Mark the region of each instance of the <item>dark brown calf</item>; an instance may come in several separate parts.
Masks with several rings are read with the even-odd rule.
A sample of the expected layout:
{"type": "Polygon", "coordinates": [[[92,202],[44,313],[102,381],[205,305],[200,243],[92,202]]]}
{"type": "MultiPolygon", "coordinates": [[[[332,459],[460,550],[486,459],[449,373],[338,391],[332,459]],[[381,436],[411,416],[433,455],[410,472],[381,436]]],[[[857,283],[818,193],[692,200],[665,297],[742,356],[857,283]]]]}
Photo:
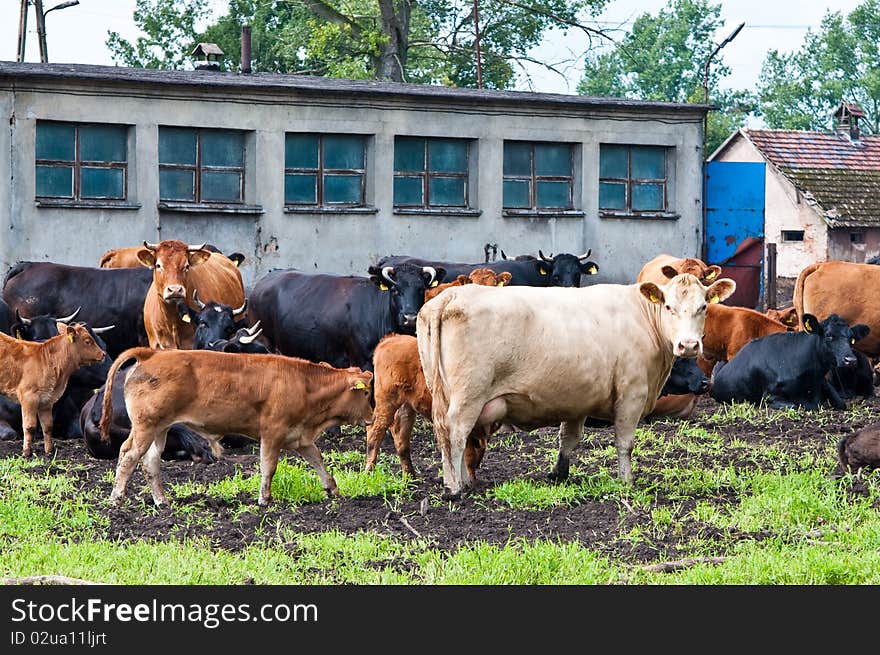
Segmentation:
{"type": "Polygon", "coordinates": [[[868,471],[880,467],[880,423],[873,423],[842,437],[838,444],[838,475],[849,472],[858,473],[862,470],[868,471]]]}
{"type": "Polygon", "coordinates": [[[752,339],[763,337],[773,333],[789,331],[793,329],[755,310],[719,304],[708,304],[703,339],[703,354],[698,359],[698,364],[707,376],[711,376],[714,365],[720,361],[729,361],[744,346],[752,339]]]}
{"type": "Polygon", "coordinates": [[[325,467],[315,440],[328,427],[343,424],[364,424],[370,420],[372,412],[369,400],[372,373],[355,368],[339,369],[281,355],[230,353],[207,351],[157,351],[145,348],[134,348],[122,352],[111,368],[105,392],[101,424],[102,439],[108,436],[112,414],[112,385],[117,370],[127,359],[137,359],[125,381],[125,402],[132,425],[129,437],[121,446],[114,485],[110,500],[115,504],[124,496],[127,484],[139,460],[151,487],[154,502],[158,507],[167,503],[161,480],[160,462],[168,428],[175,423],[184,423],[214,442],[224,434],[241,434],[260,442],[261,485],[258,504],[265,507],[271,500],[271,485],[281,448],[296,451],[315,469],[328,495],[339,495],[336,483],[325,467]]]}
{"type": "Polygon", "coordinates": [[[22,454],[25,458],[31,456],[33,438],[36,432],[38,419],[43,433],[45,454],[50,454],[54,451],[52,410],[54,405],[65,392],[69,378],[80,367],[101,362],[106,355],[82,324],[68,325],[60,321],[56,323],[59,335],[42,342],[32,342],[14,339],[0,332],[0,393],[18,402],[21,408],[24,437],[22,454]]]}

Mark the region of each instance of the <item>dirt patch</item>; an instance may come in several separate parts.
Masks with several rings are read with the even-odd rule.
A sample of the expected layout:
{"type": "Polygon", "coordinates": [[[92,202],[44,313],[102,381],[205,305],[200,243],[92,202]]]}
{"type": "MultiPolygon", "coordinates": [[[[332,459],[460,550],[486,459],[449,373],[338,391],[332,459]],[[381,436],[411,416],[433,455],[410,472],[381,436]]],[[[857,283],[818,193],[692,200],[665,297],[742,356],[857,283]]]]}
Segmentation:
{"type": "MultiPolygon", "coordinates": [[[[711,456],[687,447],[687,438],[679,434],[681,422],[654,422],[649,427],[671,444],[660,454],[635,442],[634,463],[637,488],[650,489],[655,501],[651,508],[629,506],[613,494],[547,510],[514,509],[490,494],[501,483],[525,479],[544,483],[555,453],[556,431],[552,429],[496,436],[478,473],[478,489],[453,506],[441,501],[441,464],[429,425],[419,421],[413,440],[413,461],[423,475],[414,481],[411,495],[405,500],[370,497],[330,499],[295,507],[281,499],[265,510],[256,509],[256,497],[243,493],[232,501],[201,494],[171,496],[172,508],[154,512],[141,470],[136,471],[129,486],[130,499],[116,509],[106,503],[116,462],[91,458],[81,440],[58,440],[57,460],[83,489],[98,489],[92,510],[106,516],[110,525],[100,537],[122,541],[206,538],[216,547],[236,551],[258,542],[277,540],[278,527],[304,532],[320,532],[335,529],[348,534],[370,531],[404,540],[421,538],[446,551],[477,541],[503,545],[517,539],[575,541],[619,560],[636,563],[683,557],[694,540],[709,541],[723,552],[740,540],[762,540],[770,535],[718,529],[697,519],[694,509],[698,503],[709,503],[720,508],[735,508],[741,500],[733,489],[717,489],[706,495],[664,494],[656,476],[665,468],[722,468],[774,470],[773,459],[754,456],[754,445],[771,446],[793,456],[809,456],[826,463],[829,476],[835,468],[833,445],[841,435],[880,419],[880,399],[867,400],[859,411],[828,411],[798,419],[780,415],[760,424],[720,423],[712,418],[718,407],[711,399],[702,398],[688,426],[718,435],[723,443],[711,456]],[[673,516],[666,529],[658,529],[651,512],[662,507],[673,516]],[[640,530],[639,540],[621,536],[640,530]]],[[[255,444],[229,451],[216,463],[163,462],[164,484],[191,482],[205,483],[226,478],[240,471],[258,473],[258,451],[255,444]]],[[[616,460],[590,456],[614,444],[611,428],[590,429],[571,460],[579,473],[564,484],[574,485],[602,474],[616,475],[616,460]]],[[[323,452],[365,450],[364,430],[347,430],[341,436],[324,436],[318,443],[323,452]]],[[[0,457],[20,457],[21,441],[0,441],[0,457]]],[[[842,478],[852,494],[866,495],[866,488],[857,480],[842,478]]],[[[400,471],[389,438],[381,450],[394,458],[394,471],[400,471]]],[[[46,466],[32,468],[34,476],[45,474],[46,466]]]]}

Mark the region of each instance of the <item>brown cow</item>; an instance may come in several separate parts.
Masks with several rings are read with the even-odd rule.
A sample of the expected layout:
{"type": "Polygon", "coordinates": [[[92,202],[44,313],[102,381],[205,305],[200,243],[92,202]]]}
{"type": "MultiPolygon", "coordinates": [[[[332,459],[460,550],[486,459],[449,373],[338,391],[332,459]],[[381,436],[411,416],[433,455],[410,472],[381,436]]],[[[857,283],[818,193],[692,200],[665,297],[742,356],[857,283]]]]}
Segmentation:
{"type": "MultiPolygon", "coordinates": [[[[104,269],[115,268],[137,268],[142,265],[137,254],[144,246],[133,246],[107,250],[102,256],[99,263],[99,267],[104,269]]],[[[241,253],[237,253],[226,255],[238,268],[244,262],[245,256],[241,253]]],[[[221,251],[214,246],[210,245],[204,245],[205,249],[221,254],[221,251]]]]}
{"type": "Polygon", "coordinates": [[[801,322],[805,313],[814,315],[819,321],[825,320],[831,313],[836,313],[850,325],[862,323],[870,328],[868,335],[856,343],[857,350],[870,357],[880,357],[880,301],[875,290],[880,287],[880,269],[877,265],[833,260],[810,265],[803,269],[797,279],[794,292],[793,303],[801,322]]]}
{"type": "Polygon", "coordinates": [[[105,354],[83,325],[78,323],[71,325],[58,321],[56,325],[59,334],[40,343],[14,339],[0,332],[0,393],[18,402],[21,406],[24,440],[22,453],[24,457],[31,457],[33,438],[36,432],[38,419],[43,433],[45,454],[50,454],[54,451],[52,410],[55,404],[65,391],[70,377],[79,367],[103,362],[105,354]]]}
{"type": "Polygon", "coordinates": [[[708,304],[703,339],[703,353],[698,359],[698,363],[706,375],[710,375],[715,364],[720,361],[729,361],[744,346],[752,339],[779,332],[791,331],[792,328],[772,319],[760,312],[747,308],[730,306],[719,304],[708,304]]]}
{"type": "Polygon", "coordinates": [[[794,306],[790,306],[782,309],[768,309],[765,313],[767,316],[791,328],[799,329],[799,321],[797,312],[794,306]]]}
{"type": "Polygon", "coordinates": [[[665,285],[671,278],[683,273],[688,273],[698,278],[702,284],[708,285],[721,274],[721,268],[716,265],[708,265],[700,259],[692,258],[680,258],[667,254],[660,254],[643,266],[637,277],[637,282],[652,282],[658,285],[665,285]]]}
{"type": "Polygon", "coordinates": [[[838,457],[837,476],[852,472],[858,474],[863,470],[867,471],[880,468],[880,423],[873,423],[845,435],[839,440],[837,451],[838,457]]]}
{"type": "Polygon", "coordinates": [[[467,276],[463,275],[457,276],[456,280],[426,289],[425,294],[425,302],[430,300],[446,289],[455,286],[460,286],[472,283],[487,286],[503,286],[508,285],[512,277],[511,273],[507,272],[497,273],[489,268],[478,268],[470,272],[467,276]]]}
{"type": "Polygon", "coordinates": [[[132,358],[137,360],[125,379],[124,393],[126,406],[132,425],[130,434],[121,447],[110,502],[116,504],[124,497],[127,484],[138,462],[143,458],[142,466],[150,483],[154,502],[158,507],[167,504],[161,478],[160,461],[168,429],[174,423],[183,422],[215,441],[223,434],[241,434],[260,442],[261,485],[258,504],[265,507],[271,500],[271,485],[281,448],[297,451],[315,470],[327,495],[339,495],[336,483],[325,467],[314,440],[327,428],[343,424],[366,424],[371,418],[370,392],[372,373],[355,368],[337,369],[292,357],[206,351],[157,351],[145,348],[135,348],[123,351],[111,367],[105,392],[100,426],[103,440],[108,438],[112,412],[112,384],[119,367],[132,358]]]}
{"type": "Polygon", "coordinates": [[[144,325],[150,347],[156,349],[189,349],[193,348],[194,326],[182,320],[178,307],[178,302],[186,302],[191,308],[196,306],[193,296],[195,290],[202,302],[214,301],[234,307],[234,314],[241,314],[246,308],[244,288],[240,271],[226,256],[206,250],[203,244],[199,246],[190,246],[180,241],[167,240],[156,244],[145,243],[137,253],[141,264],[153,269],[153,281],[144,300],[144,325]]]}

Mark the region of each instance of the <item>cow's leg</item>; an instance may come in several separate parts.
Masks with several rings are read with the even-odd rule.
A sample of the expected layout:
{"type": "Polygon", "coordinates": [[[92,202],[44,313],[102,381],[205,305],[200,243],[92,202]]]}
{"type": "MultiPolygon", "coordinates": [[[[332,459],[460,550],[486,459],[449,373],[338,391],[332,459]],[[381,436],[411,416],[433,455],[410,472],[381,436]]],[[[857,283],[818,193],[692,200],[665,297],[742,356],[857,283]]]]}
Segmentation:
{"type": "Polygon", "coordinates": [[[123,443],[120,448],[114,483],[109,502],[115,506],[125,495],[127,485],[138,463],[150,447],[154,440],[154,435],[153,431],[133,426],[128,438],[123,443]]]}
{"type": "Polygon", "coordinates": [[[141,466],[144,474],[150,485],[154,504],[158,507],[162,507],[168,505],[168,501],[163,488],[161,477],[161,455],[164,449],[167,435],[167,429],[160,432],[156,437],[141,460],[141,466]]]}
{"type": "Polygon", "coordinates": [[[474,428],[483,407],[463,404],[453,400],[450,404],[446,420],[448,424],[447,451],[441,451],[443,455],[444,483],[445,490],[442,496],[443,500],[454,500],[460,498],[462,492],[473,486],[475,482],[467,468],[465,458],[465,454],[468,437],[474,428]]]}
{"type": "Polygon", "coordinates": [[[38,411],[38,416],[43,434],[44,450],[45,454],[51,455],[54,449],[53,432],[54,423],[53,416],[52,407],[39,406],[38,411]]]}
{"type": "Polygon", "coordinates": [[[32,453],[32,443],[37,431],[37,404],[32,399],[22,398],[21,403],[23,442],[23,448],[22,453],[23,457],[31,457],[32,453]]]}
{"type": "Polygon", "coordinates": [[[581,418],[573,421],[567,421],[560,424],[558,436],[559,440],[559,450],[556,464],[548,475],[551,480],[557,480],[562,481],[568,478],[570,470],[570,458],[572,452],[582,438],[585,418],[581,418]]]}
{"type": "Polygon", "coordinates": [[[490,429],[482,426],[476,426],[469,436],[465,450],[465,464],[471,479],[476,480],[476,470],[479,468],[488,444],[490,429]]]}
{"type": "Polygon", "coordinates": [[[411,438],[416,414],[413,408],[408,404],[404,404],[397,410],[391,427],[391,431],[397,453],[400,461],[402,472],[414,476],[418,474],[413,464],[411,457],[411,438]]]}
{"type": "Polygon", "coordinates": [[[263,507],[268,506],[272,499],[271,490],[272,480],[276,470],[281,447],[282,439],[278,438],[268,438],[264,436],[261,440],[260,445],[260,463],[261,481],[260,492],[258,502],[259,506],[263,507]]]}
{"type": "Polygon", "coordinates": [[[339,492],[335,481],[331,474],[326,470],[320,451],[314,442],[314,438],[304,438],[300,440],[299,445],[294,447],[294,450],[308,462],[315,470],[328,497],[338,496],[339,492]]]}
{"type": "Polygon", "coordinates": [[[375,467],[381,445],[385,437],[389,426],[392,422],[397,408],[395,405],[381,400],[377,400],[371,424],[367,430],[367,449],[365,465],[365,471],[371,471],[375,467]]]}
{"type": "Polygon", "coordinates": [[[633,478],[631,456],[634,444],[635,431],[645,405],[644,397],[642,397],[637,401],[631,401],[627,403],[619,403],[615,410],[614,428],[615,432],[615,443],[618,456],[618,466],[619,478],[627,484],[632,484],[633,478]]]}

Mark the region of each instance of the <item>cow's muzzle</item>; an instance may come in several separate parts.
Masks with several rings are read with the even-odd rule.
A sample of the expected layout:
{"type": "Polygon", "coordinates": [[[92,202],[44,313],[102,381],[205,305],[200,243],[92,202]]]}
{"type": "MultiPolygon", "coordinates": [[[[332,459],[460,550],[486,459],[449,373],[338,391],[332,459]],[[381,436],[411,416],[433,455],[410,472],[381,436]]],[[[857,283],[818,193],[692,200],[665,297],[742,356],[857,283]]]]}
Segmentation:
{"type": "Polygon", "coordinates": [[[186,290],[184,286],[180,285],[170,285],[165,288],[163,295],[164,301],[181,300],[186,298],[186,290]]]}
{"type": "Polygon", "coordinates": [[[674,354],[679,357],[695,357],[701,354],[702,350],[702,342],[698,339],[681,339],[675,342],[673,350],[674,354]]]}
{"type": "Polygon", "coordinates": [[[417,320],[417,314],[402,314],[402,326],[407,327],[415,327],[417,320]]]}

